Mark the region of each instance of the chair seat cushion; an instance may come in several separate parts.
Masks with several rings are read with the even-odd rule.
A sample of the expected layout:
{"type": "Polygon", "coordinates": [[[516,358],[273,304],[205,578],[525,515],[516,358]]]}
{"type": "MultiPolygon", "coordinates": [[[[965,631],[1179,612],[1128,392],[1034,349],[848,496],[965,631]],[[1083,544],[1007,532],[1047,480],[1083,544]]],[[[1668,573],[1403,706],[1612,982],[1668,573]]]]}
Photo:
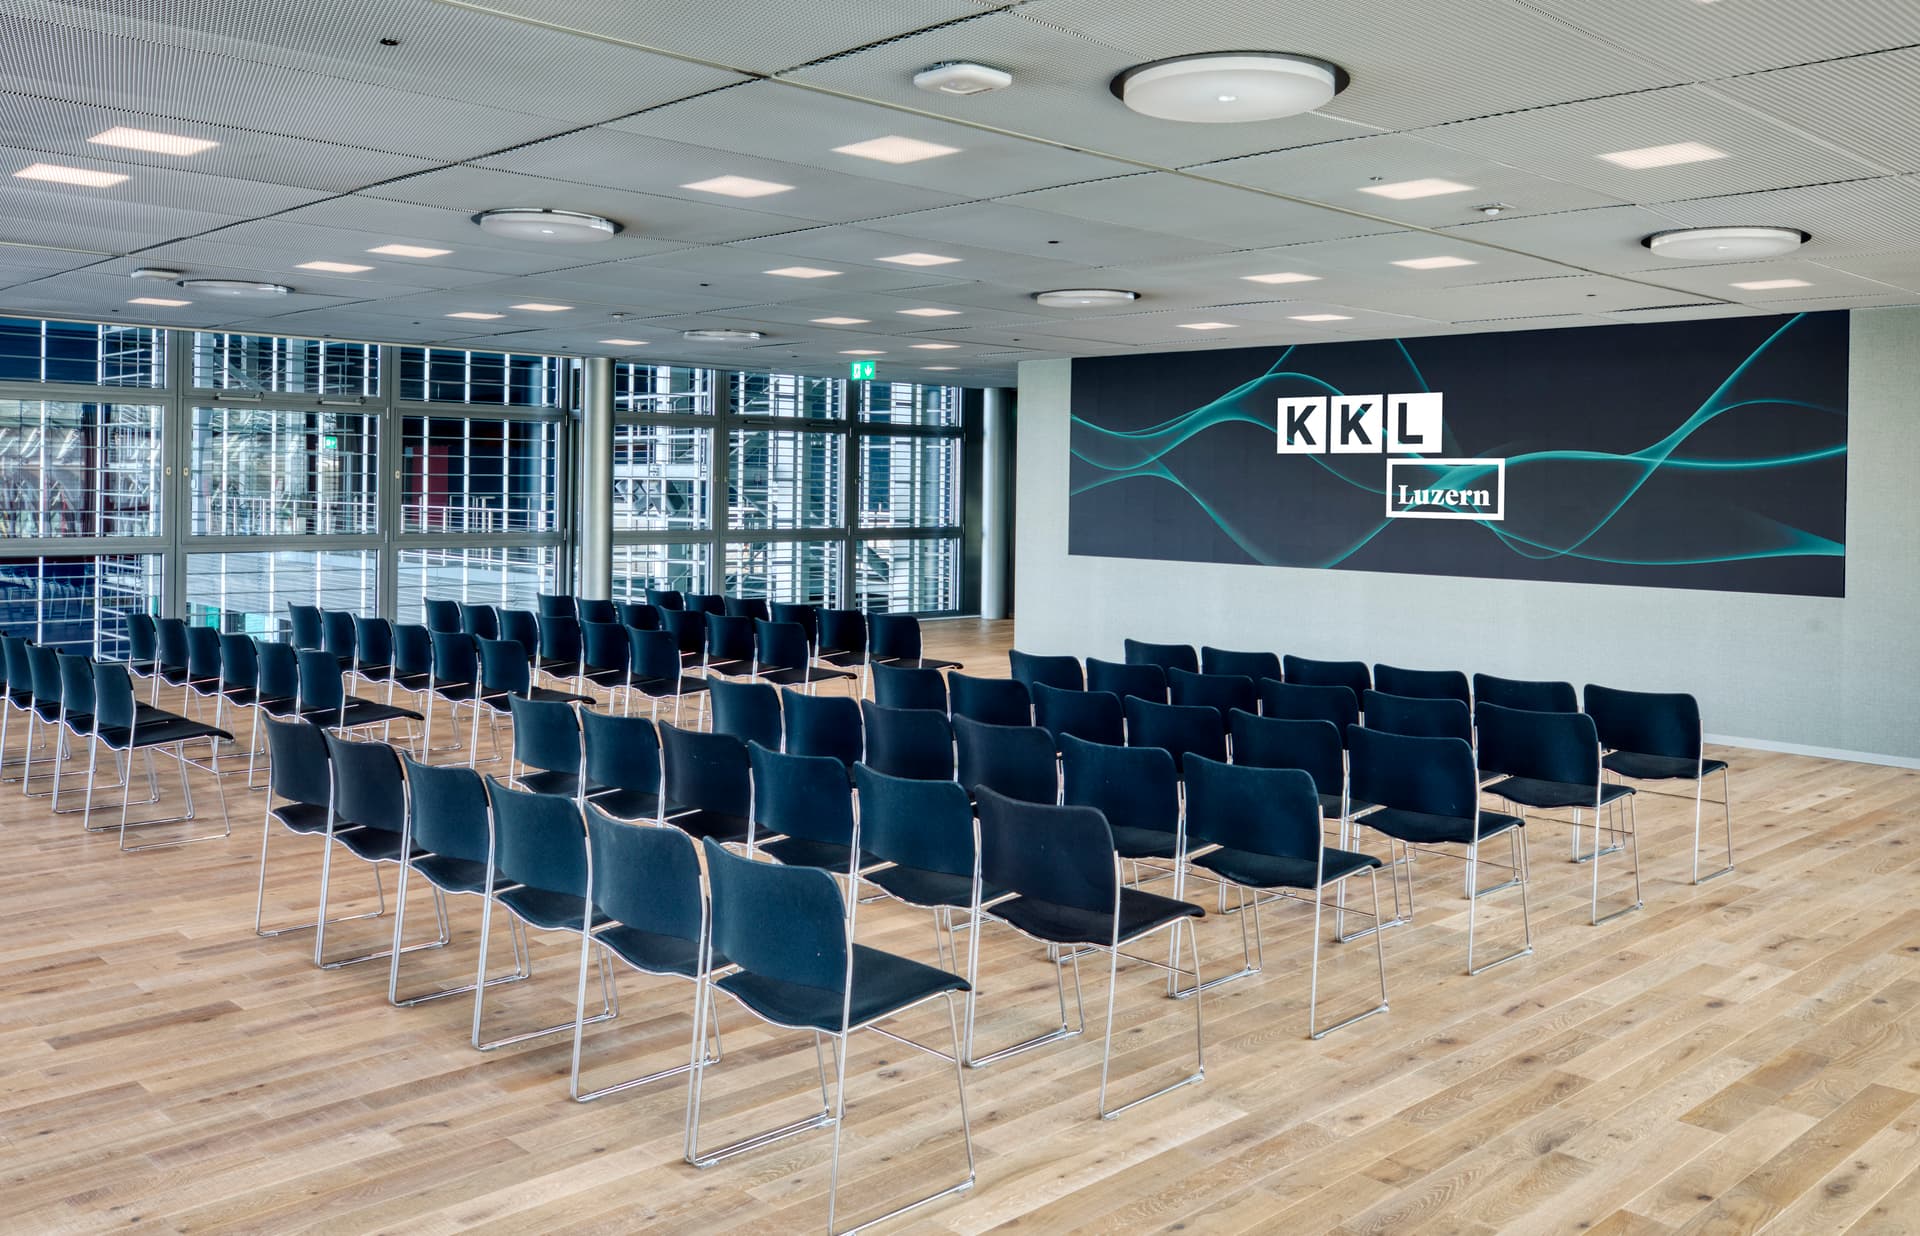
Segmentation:
{"type": "Polygon", "coordinates": [[[1698,762],[1686,758],[1620,751],[1613,751],[1602,757],[1603,768],[1622,776],[1638,780],[1695,779],[1696,773],[1701,776],[1724,770],[1728,767],[1725,761],[1708,758],[1698,762]]]}
{"type": "Polygon", "coordinates": [[[533,686],[527,694],[527,698],[535,702],[582,703],[590,705],[598,703],[594,697],[541,686],[533,686]]]}
{"type": "Polygon", "coordinates": [[[335,839],[358,857],[369,862],[400,862],[402,836],[399,832],[380,828],[358,827],[347,831],[336,828],[335,839]]]}
{"type": "MultiPolygon", "coordinates": [[[[963,992],[969,989],[964,978],[911,959],[856,944],[852,951],[852,998],[847,1013],[849,1026],[863,1025],[942,992],[963,992]]],[[[844,993],[838,989],[819,988],[738,971],[716,980],[715,984],[763,1018],[783,1026],[838,1032],[842,1023],[844,993]]]]}
{"type": "Polygon", "coordinates": [[[542,657],[536,666],[537,672],[559,678],[572,678],[578,675],[580,668],[578,660],[552,660],[542,657]]]}
{"type": "Polygon", "coordinates": [[[628,672],[625,668],[590,668],[586,669],[581,676],[591,685],[605,687],[626,684],[628,672]]]}
{"type": "MultiPolygon", "coordinates": [[[[632,967],[653,974],[673,974],[690,978],[697,977],[699,961],[699,941],[647,931],[622,924],[616,923],[596,933],[594,938],[632,967]]],[[[715,955],[714,966],[718,968],[729,964],[723,956],[715,955]]]]}
{"type": "Polygon", "coordinates": [[[271,809],[271,815],[292,832],[307,835],[325,832],[328,811],[327,806],[302,803],[285,803],[271,809]]]}
{"type": "Polygon", "coordinates": [[[705,669],[708,674],[717,674],[725,676],[749,676],[754,668],[751,658],[735,658],[706,662],[705,669]]]}
{"type": "MultiPolygon", "coordinates": [[[[151,719],[141,715],[131,736],[133,745],[139,749],[210,738],[232,742],[234,736],[221,729],[170,713],[155,713],[151,719]]],[[[127,727],[106,727],[98,731],[97,736],[111,747],[126,750],[130,736],[127,727]]]]}
{"type": "Polygon", "coordinates": [[[1223,847],[1193,858],[1193,863],[1239,884],[1254,888],[1284,888],[1313,889],[1368,868],[1381,866],[1380,860],[1372,856],[1328,847],[1324,852],[1324,869],[1317,885],[1315,862],[1306,858],[1276,856],[1223,847]]]}
{"type": "MultiPolygon", "coordinates": [[[[1486,787],[1487,791],[1515,803],[1536,808],[1592,808],[1595,802],[1595,787],[1577,784],[1509,776],[1486,787]]],[[[1599,800],[1602,805],[1633,794],[1631,787],[1604,781],[1599,788],[1599,800]]]]}
{"type": "Polygon", "coordinates": [[[391,681],[397,689],[416,693],[428,689],[433,677],[427,672],[402,672],[392,675],[391,681]]]}
{"type": "Polygon", "coordinates": [[[842,670],[817,667],[790,667],[774,668],[762,667],[756,676],[762,681],[775,685],[798,685],[855,679],[856,675],[842,670]]]}
{"type": "Polygon", "coordinates": [[[703,678],[692,676],[682,676],[677,683],[669,680],[652,678],[635,679],[632,685],[646,695],[653,697],[671,698],[677,695],[690,695],[706,691],[708,686],[703,678]]]}
{"type": "MultiPolygon", "coordinates": [[[[1473,841],[1474,820],[1470,817],[1444,816],[1386,808],[1369,813],[1359,823],[1401,841],[1419,844],[1453,843],[1466,845],[1473,841]]],[[[1484,839],[1523,825],[1518,817],[1482,809],[1480,816],[1480,836],[1484,839]]]]}
{"type": "Polygon", "coordinates": [[[745,841],[749,834],[749,821],[747,817],[706,810],[676,811],[675,805],[669,803],[666,812],[666,822],[698,839],[709,838],[721,843],[745,841]]]}
{"type": "MultiPolygon", "coordinates": [[[[560,892],[517,886],[503,891],[496,891],[495,899],[507,907],[528,924],[542,929],[579,931],[582,927],[586,906],[583,898],[560,892]]],[[[596,927],[610,920],[596,909],[593,920],[596,927]]]]}
{"type": "Polygon", "coordinates": [[[917,658],[877,659],[876,663],[902,668],[935,669],[964,669],[963,663],[926,657],[917,658]]]}
{"type": "MultiPolygon", "coordinates": [[[[970,907],[972,897],[972,877],[907,866],[895,865],[866,874],[863,878],[900,901],[923,907],[970,907]]],[[[989,900],[1004,895],[1005,890],[992,885],[983,887],[983,899],[989,900]]]]}
{"type": "Polygon", "coordinates": [[[399,720],[422,721],[422,715],[416,711],[402,707],[350,696],[347,701],[342,728],[357,728],[399,720]]]}
{"type": "Polygon", "coordinates": [[[521,787],[530,792],[571,797],[577,793],[579,782],[578,775],[572,772],[542,770],[525,772],[517,778],[521,787]]]}
{"type": "MultiPolygon", "coordinates": [[[[1031,936],[1056,943],[1108,945],[1113,940],[1113,917],[1109,912],[1085,909],[1028,896],[1018,896],[987,908],[986,913],[1031,936]]],[[[1120,890],[1119,937],[1121,943],[1185,917],[1204,917],[1204,910],[1197,905],[1134,889],[1120,890]]]]}
{"type": "Polygon", "coordinates": [[[50,725],[59,723],[61,708],[59,700],[39,700],[33,705],[33,710],[40,720],[50,725]]]}
{"type": "Polygon", "coordinates": [[[478,684],[471,682],[435,682],[432,687],[432,693],[442,699],[451,702],[464,702],[472,700],[479,694],[478,684]]]}
{"type": "Polygon", "coordinates": [[[589,783],[587,801],[613,818],[628,821],[657,818],[659,810],[659,798],[656,792],[633,789],[601,787],[589,783]]]}
{"type": "Polygon", "coordinates": [[[837,651],[820,653],[815,660],[837,667],[860,666],[868,663],[867,654],[863,651],[837,651]]]}
{"type": "MultiPolygon", "coordinates": [[[[485,892],[487,871],[485,863],[438,854],[418,853],[411,860],[411,867],[435,886],[447,892],[480,894],[485,892]]],[[[495,888],[503,889],[512,883],[500,878],[496,871],[495,888]]]]}
{"type": "MultiPolygon", "coordinates": [[[[792,837],[782,837],[759,843],[758,848],[784,865],[816,867],[836,872],[846,872],[851,858],[851,847],[843,844],[792,837]]],[[[881,861],[871,854],[863,852],[861,856],[861,867],[881,861]]]]}
{"type": "Polygon", "coordinates": [[[1372,809],[1375,805],[1364,800],[1352,799],[1343,804],[1342,797],[1338,795],[1318,794],[1323,818],[1340,819],[1343,808],[1352,814],[1372,809]]]}
{"type": "Polygon", "coordinates": [[[1178,838],[1174,833],[1127,826],[1118,826],[1111,829],[1116,852],[1126,858],[1170,858],[1175,854],[1178,838]]]}

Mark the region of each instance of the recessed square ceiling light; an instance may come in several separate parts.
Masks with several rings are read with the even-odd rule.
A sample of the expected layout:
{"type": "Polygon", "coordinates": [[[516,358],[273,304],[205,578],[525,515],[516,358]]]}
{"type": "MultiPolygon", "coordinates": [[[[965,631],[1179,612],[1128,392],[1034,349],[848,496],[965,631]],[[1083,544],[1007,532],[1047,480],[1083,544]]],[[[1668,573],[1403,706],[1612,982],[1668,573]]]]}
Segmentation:
{"type": "Polygon", "coordinates": [[[918,343],[918,344],[909,345],[916,350],[952,350],[958,348],[960,345],[948,343],[918,343]]]}
{"type": "Polygon", "coordinates": [[[1201,331],[1213,331],[1237,328],[1235,324],[1220,322],[1199,322],[1195,323],[1178,324],[1181,329],[1201,331]]]}
{"type": "Polygon", "coordinates": [[[815,324],[838,326],[843,326],[861,324],[868,324],[870,320],[843,316],[817,318],[809,320],[815,324]]]}
{"type": "Polygon", "coordinates": [[[1404,268],[1418,270],[1431,270],[1470,266],[1478,263],[1474,260],[1451,256],[1438,256],[1423,258],[1396,260],[1393,264],[1404,268]]]}
{"type": "Polygon", "coordinates": [[[1728,153],[1703,143],[1690,141],[1664,145],[1633,149],[1601,154],[1600,158],[1623,168],[1641,170],[1712,160],[1729,157],[1728,153]]]}
{"type": "Polygon", "coordinates": [[[154,297],[140,297],[129,300],[128,304],[164,307],[176,307],[188,305],[191,301],[184,299],[177,299],[154,297]]]}
{"type": "Polygon", "coordinates": [[[475,320],[497,320],[503,318],[505,314],[471,311],[462,311],[446,314],[448,318],[475,320]]]}
{"type": "Polygon", "coordinates": [[[924,307],[900,310],[899,312],[904,315],[922,317],[934,317],[959,316],[962,311],[931,307],[924,307]]]}
{"type": "Polygon", "coordinates": [[[509,307],[519,310],[538,312],[556,312],[572,310],[572,306],[557,304],[537,302],[526,302],[512,305],[509,307]]]}
{"type": "Polygon", "coordinates": [[[623,347],[646,346],[646,341],[634,339],[616,338],[600,340],[604,344],[623,347]]]}
{"type": "Polygon", "coordinates": [[[852,349],[854,350],[844,350],[839,354],[850,356],[875,356],[884,355],[885,351],[873,350],[852,349]]]}
{"type": "Polygon", "coordinates": [[[768,275],[801,279],[811,279],[837,276],[844,272],[834,270],[797,265],[767,270],[763,272],[768,275]]]}
{"type": "Polygon", "coordinates": [[[1425,178],[1400,182],[1363,186],[1360,191],[1370,194],[1395,200],[1408,200],[1471,191],[1473,186],[1438,178],[1425,178]]]}
{"type": "Polygon", "coordinates": [[[1736,282],[1730,285],[1737,289],[1753,291],[1799,288],[1813,286],[1807,281],[1795,278],[1778,278],[1778,279],[1736,282]]]}
{"type": "Polygon", "coordinates": [[[88,139],[90,143],[162,154],[190,156],[218,146],[220,142],[117,125],[88,139]]]}
{"type": "Polygon", "coordinates": [[[1347,320],[1351,320],[1351,315],[1347,315],[1332,313],[1312,313],[1314,314],[1291,315],[1291,320],[1306,322],[1323,322],[1347,320]]]}
{"type": "Polygon", "coordinates": [[[348,263],[324,260],[317,260],[298,264],[296,268],[332,273],[359,273],[374,269],[369,265],[348,263]]]}
{"type": "Polygon", "coordinates": [[[907,164],[960,152],[958,148],[901,136],[891,135],[833,148],[835,152],[892,164],[907,164]]]}
{"type": "Polygon", "coordinates": [[[370,253],[393,256],[419,258],[431,258],[449,254],[453,251],[449,249],[397,243],[391,243],[366,250],[370,253]]]}
{"type": "Polygon", "coordinates": [[[681,185],[680,188],[739,198],[754,198],[772,195],[792,190],[792,185],[735,175],[723,175],[708,179],[681,185]]]}
{"type": "Polygon", "coordinates": [[[957,370],[958,366],[942,365],[923,366],[923,371],[938,372],[949,372],[957,370]]]}
{"type": "Polygon", "coordinates": [[[1264,284],[1275,285],[1319,281],[1321,277],[1300,272],[1276,272],[1266,274],[1243,276],[1243,280],[1264,284]]]}
{"type": "Polygon", "coordinates": [[[921,252],[910,252],[897,255],[881,257],[875,260],[907,266],[922,267],[950,264],[962,260],[957,258],[921,252]]]}
{"type": "Polygon", "coordinates": [[[42,163],[34,163],[14,173],[17,178],[96,188],[112,187],[125,182],[129,177],[125,174],[42,163]]]}

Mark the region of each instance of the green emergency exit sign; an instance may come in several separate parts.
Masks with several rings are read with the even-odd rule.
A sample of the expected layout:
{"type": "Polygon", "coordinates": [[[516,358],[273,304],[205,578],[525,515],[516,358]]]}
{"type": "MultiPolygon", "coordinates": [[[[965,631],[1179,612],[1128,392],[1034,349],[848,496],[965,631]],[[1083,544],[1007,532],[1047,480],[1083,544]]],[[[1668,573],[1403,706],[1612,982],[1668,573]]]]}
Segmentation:
{"type": "Polygon", "coordinates": [[[851,381],[873,381],[876,376],[876,361],[869,359],[853,361],[849,363],[849,375],[851,381]]]}

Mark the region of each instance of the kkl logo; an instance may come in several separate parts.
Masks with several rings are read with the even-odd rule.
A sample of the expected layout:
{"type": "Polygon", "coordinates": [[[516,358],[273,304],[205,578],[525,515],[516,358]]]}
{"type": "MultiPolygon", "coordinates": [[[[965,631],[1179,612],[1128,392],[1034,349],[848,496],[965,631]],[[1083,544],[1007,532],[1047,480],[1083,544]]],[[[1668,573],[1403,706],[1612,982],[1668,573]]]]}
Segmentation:
{"type": "Polygon", "coordinates": [[[1504,519],[1505,459],[1429,458],[1428,452],[1442,452],[1443,395],[1440,391],[1397,394],[1284,397],[1278,400],[1277,447],[1278,454],[1379,454],[1409,456],[1385,460],[1386,513],[1388,517],[1496,521],[1504,519]]]}

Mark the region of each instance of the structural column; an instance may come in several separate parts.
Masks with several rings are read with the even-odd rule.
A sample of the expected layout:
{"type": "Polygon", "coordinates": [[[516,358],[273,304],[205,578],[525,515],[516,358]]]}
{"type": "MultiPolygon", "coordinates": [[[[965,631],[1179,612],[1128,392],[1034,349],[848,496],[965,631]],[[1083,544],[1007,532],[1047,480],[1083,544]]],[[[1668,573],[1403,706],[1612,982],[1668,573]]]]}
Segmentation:
{"type": "Polygon", "coordinates": [[[980,609],[982,618],[1001,619],[1009,616],[1011,605],[1011,533],[1012,469],[1014,453],[1014,417],[1009,390],[991,387],[983,392],[982,414],[981,487],[981,522],[980,609]]]}
{"type": "Polygon", "coordinates": [[[613,536],[613,361],[608,357],[587,358],[583,363],[579,498],[580,577],[575,584],[577,594],[592,599],[610,599],[611,591],[613,536]]]}

